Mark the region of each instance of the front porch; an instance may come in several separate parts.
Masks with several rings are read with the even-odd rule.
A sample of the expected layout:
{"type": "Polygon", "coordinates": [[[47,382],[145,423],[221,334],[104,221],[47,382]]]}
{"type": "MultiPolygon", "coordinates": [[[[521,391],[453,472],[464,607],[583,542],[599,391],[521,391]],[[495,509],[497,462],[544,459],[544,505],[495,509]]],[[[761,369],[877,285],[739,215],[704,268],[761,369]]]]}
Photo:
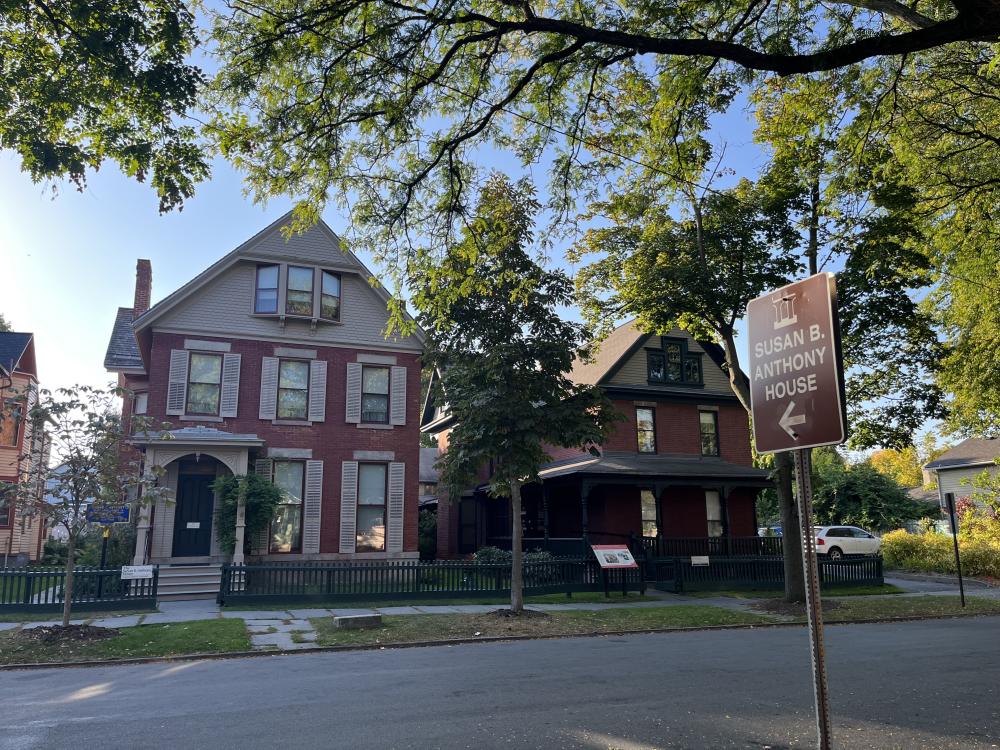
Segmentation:
{"type": "MultiPolygon", "coordinates": [[[[591,544],[629,544],[635,554],[648,558],[699,555],[780,555],[780,540],[757,537],[755,502],[759,490],[772,485],[765,471],[714,460],[683,457],[607,454],[597,458],[586,457],[552,464],[541,471],[541,481],[522,488],[523,550],[543,549],[557,556],[589,556],[591,544]]],[[[442,551],[449,556],[465,556],[487,546],[511,549],[510,502],[489,498],[481,488],[457,500],[453,507],[454,544],[442,551]]]]}

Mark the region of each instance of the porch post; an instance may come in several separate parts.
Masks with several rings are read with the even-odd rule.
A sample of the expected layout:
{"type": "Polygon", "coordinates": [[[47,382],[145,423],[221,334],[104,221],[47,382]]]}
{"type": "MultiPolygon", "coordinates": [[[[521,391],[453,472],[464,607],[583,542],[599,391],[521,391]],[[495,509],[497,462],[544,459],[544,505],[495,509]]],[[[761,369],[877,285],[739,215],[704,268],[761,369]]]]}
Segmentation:
{"type": "Polygon", "coordinates": [[[589,482],[583,482],[581,486],[581,517],[582,535],[586,543],[588,535],[588,501],[589,495],[594,486],[589,482]]]}
{"type": "Polygon", "coordinates": [[[723,532],[723,538],[725,539],[726,551],[727,556],[732,555],[731,542],[731,530],[729,514],[728,499],[729,488],[727,484],[719,486],[720,504],[722,512],[723,532]]]}
{"type": "Polygon", "coordinates": [[[133,560],[133,565],[142,565],[146,563],[146,551],[148,547],[149,535],[151,531],[150,516],[151,510],[149,504],[141,502],[140,498],[139,513],[139,517],[137,523],[136,544],[133,560]]]}
{"type": "MultiPolygon", "coordinates": [[[[246,524],[245,486],[241,481],[236,518],[235,543],[232,559],[233,565],[240,565],[244,563],[245,528],[246,524]]],[[[237,458],[236,467],[237,476],[248,474],[249,464],[249,456],[247,451],[243,451],[237,458]]]]}
{"type": "Polygon", "coordinates": [[[548,551],[549,543],[549,518],[548,495],[547,485],[543,481],[541,484],[543,520],[543,532],[545,548],[548,551]]]}

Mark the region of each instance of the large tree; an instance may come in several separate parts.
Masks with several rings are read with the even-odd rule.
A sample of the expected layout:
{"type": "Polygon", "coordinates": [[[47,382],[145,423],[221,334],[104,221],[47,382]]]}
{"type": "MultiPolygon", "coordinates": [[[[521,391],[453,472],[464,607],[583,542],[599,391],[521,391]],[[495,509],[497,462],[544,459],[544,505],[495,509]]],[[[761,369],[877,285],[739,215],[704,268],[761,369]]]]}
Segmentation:
{"type": "Polygon", "coordinates": [[[455,420],[447,450],[438,462],[443,484],[460,491],[476,483],[483,466],[493,467],[487,486],[491,496],[510,503],[512,523],[511,610],[523,610],[521,487],[537,479],[550,447],[591,447],[601,444],[613,419],[613,409],[598,387],[573,384],[568,375],[576,357],[585,356],[586,331],[580,324],[562,319],[558,309],[573,301],[573,283],[564,273],[544,269],[531,254],[534,220],[539,207],[529,184],[494,175],[484,187],[475,216],[460,242],[432,274],[415,268],[412,280],[415,291],[413,301],[428,339],[427,363],[438,371],[444,401],[455,420]]]}
{"type": "Polygon", "coordinates": [[[0,148],[14,151],[24,171],[36,182],[65,177],[82,190],[89,171],[98,169],[105,161],[116,162],[127,176],[149,182],[159,196],[161,210],[176,208],[193,193],[195,183],[208,175],[208,159],[197,129],[183,117],[194,108],[204,74],[189,59],[197,41],[194,17],[184,0],[24,0],[0,4],[0,148]]]}
{"type": "Polygon", "coordinates": [[[952,47],[988,50],[1000,34],[1000,3],[996,0],[919,0],[914,3],[880,0],[807,1],[793,4],[769,2],[623,2],[536,3],[517,0],[438,0],[422,4],[381,0],[232,0],[216,16],[214,36],[222,65],[215,85],[219,116],[215,122],[224,151],[248,174],[250,188],[259,199],[291,193],[301,198],[300,218],[312,220],[332,194],[351,206],[354,222],[378,250],[391,255],[417,231],[452,239],[469,209],[478,146],[504,144],[530,162],[551,145],[559,151],[555,172],[564,186],[583,187],[581,167],[590,157],[607,158],[618,167],[641,154],[626,143],[602,142],[587,133],[594,112],[641,120],[654,128],[659,120],[726,108],[738,92],[756,91],[777,77],[843,70],[865,70],[865,99],[879,103],[893,99],[900,65],[915,66],[933,52],[952,47]],[[652,77],[656,85],[637,111],[619,104],[637,81],[652,77]]]}

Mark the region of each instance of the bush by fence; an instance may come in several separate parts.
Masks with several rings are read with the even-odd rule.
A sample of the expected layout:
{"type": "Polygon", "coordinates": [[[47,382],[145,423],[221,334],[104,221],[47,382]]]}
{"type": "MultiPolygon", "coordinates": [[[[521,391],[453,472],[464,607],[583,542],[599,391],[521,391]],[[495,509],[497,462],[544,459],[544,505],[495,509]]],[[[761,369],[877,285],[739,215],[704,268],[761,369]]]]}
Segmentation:
{"type": "MultiPolygon", "coordinates": [[[[912,534],[900,529],[882,537],[882,551],[887,567],[894,569],[951,574],[956,573],[953,542],[951,535],[934,533],[912,534]]],[[[1000,578],[1000,530],[997,537],[991,538],[985,534],[961,532],[958,536],[963,572],[969,576],[1000,578]]]]}

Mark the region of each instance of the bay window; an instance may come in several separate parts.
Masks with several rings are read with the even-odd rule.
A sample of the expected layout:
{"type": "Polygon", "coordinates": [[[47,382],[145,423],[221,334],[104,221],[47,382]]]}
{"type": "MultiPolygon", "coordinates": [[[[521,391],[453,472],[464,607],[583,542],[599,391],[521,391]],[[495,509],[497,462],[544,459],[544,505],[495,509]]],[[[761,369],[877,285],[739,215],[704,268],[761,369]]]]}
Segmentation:
{"type": "Polygon", "coordinates": [[[314,273],[312,267],[288,266],[287,273],[286,296],[286,314],[307,317],[313,317],[313,289],[314,273]]]}

